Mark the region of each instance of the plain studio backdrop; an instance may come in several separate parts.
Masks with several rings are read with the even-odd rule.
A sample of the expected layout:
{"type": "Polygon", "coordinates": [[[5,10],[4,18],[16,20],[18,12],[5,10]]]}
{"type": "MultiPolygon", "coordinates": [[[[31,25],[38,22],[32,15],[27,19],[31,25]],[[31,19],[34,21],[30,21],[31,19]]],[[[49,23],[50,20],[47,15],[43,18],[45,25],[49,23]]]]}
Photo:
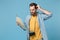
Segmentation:
{"type": "Polygon", "coordinates": [[[22,30],[19,26],[16,26],[16,14],[21,18],[23,22],[24,22],[24,21],[26,17],[29,13],[29,5],[31,2],[35,2],[41,6],[43,8],[52,12],[53,14],[51,18],[45,21],[45,27],[47,32],[48,38],[50,40],[60,40],[60,0],[0,0],[0,40],[27,40],[27,32],[22,30]]]}

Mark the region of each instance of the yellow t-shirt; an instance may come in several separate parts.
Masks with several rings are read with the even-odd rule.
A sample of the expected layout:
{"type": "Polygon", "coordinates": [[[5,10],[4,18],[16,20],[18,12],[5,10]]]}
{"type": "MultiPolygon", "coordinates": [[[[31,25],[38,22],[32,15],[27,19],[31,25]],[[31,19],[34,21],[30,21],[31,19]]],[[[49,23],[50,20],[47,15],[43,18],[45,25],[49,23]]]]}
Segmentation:
{"type": "Polygon", "coordinates": [[[31,32],[35,32],[36,35],[34,37],[30,37],[30,40],[32,40],[41,39],[42,37],[42,33],[41,35],[40,28],[38,22],[37,16],[32,16],[30,20],[30,30],[31,32]]]}

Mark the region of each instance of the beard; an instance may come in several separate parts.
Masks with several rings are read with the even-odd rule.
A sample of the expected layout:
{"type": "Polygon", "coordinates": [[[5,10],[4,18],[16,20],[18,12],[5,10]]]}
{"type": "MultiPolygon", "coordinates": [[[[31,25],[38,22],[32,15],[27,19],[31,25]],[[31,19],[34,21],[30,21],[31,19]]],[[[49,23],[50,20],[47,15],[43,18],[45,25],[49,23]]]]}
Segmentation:
{"type": "Polygon", "coordinates": [[[31,12],[31,16],[32,15],[34,16],[38,14],[35,12],[31,12]]]}

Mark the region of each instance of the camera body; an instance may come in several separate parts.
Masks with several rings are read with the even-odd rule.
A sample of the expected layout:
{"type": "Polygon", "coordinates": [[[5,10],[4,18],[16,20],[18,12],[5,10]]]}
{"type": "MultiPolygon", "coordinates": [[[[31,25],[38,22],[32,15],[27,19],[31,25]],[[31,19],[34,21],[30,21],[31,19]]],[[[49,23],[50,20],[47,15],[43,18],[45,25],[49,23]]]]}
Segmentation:
{"type": "Polygon", "coordinates": [[[29,32],[29,36],[35,36],[35,32],[29,32]]]}

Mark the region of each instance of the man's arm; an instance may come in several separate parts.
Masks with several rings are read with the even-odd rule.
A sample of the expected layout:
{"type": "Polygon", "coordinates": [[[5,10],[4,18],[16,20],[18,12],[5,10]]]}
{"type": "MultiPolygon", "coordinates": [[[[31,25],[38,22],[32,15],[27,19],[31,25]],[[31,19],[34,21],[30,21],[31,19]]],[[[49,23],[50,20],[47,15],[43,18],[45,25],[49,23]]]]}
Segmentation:
{"type": "Polygon", "coordinates": [[[26,30],[26,28],[24,24],[20,18],[18,17],[16,17],[16,25],[20,26],[23,30],[26,30]]]}
{"type": "Polygon", "coordinates": [[[51,17],[52,15],[52,13],[51,12],[46,10],[42,8],[38,5],[37,4],[38,9],[36,9],[42,12],[42,14],[41,15],[44,20],[45,20],[51,17]]]}
{"type": "Polygon", "coordinates": [[[48,15],[50,15],[52,13],[42,8],[38,5],[37,4],[38,10],[39,10],[44,13],[48,15]]]}

